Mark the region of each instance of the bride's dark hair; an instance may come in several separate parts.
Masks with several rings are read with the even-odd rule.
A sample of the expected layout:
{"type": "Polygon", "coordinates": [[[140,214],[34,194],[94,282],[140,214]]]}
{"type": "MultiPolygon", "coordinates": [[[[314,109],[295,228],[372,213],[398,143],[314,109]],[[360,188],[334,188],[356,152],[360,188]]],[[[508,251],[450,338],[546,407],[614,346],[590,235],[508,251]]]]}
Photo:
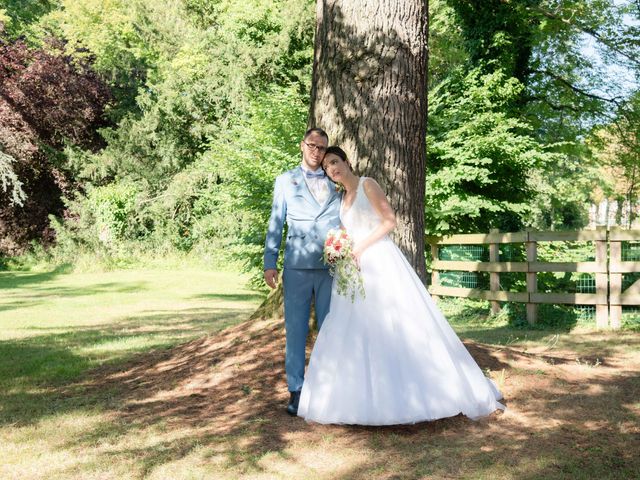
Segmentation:
{"type": "Polygon", "coordinates": [[[353,173],[353,170],[348,159],[346,154],[343,149],[336,145],[333,145],[328,147],[325,153],[325,157],[329,154],[333,154],[337,156],[347,163],[347,164],[349,168],[353,173]]]}

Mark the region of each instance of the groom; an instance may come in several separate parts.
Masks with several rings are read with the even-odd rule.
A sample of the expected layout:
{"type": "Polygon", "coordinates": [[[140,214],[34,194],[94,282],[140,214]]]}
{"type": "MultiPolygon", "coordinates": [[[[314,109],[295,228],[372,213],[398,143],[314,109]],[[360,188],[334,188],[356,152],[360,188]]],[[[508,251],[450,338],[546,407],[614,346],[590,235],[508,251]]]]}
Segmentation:
{"type": "Polygon", "coordinates": [[[329,309],[332,281],[327,267],[323,262],[323,246],[328,230],[339,227],[340,198],[333,183],[327,178],[321,166],[328,143],[328,135],[321,128],[311,128],[305,134],[300,144],[302,155],[301,165],[280,175],[275,182],[272,207],[265,244],[264,261],[264,278],[269,287],[275,288],[278,280],[277,262],[285,221],[288,228],[285,242],[283,278],[286,343],[285,367],[290,398],[286,412],[296,416],[304,377],[306,340],[309,330],[309,321],[311,302],[314,297],[317,323],[319,329],[329,309]]]}

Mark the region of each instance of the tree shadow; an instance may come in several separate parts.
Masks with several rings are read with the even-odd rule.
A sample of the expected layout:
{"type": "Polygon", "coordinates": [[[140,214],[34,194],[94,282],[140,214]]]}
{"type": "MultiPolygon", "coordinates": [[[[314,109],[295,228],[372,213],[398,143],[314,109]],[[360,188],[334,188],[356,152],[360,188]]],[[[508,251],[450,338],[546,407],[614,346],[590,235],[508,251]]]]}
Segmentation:
{"type": "Polygon", "coordinates": [[[87,359],[74,354],[68,349],[53,345],[35,345],[25,341],[6,342],[0,342],[0,426],[32,423],[43,417],[57,413],[60,409],[67,410],[69,401],[61,398],[58,389],[63,385],[68,374],[82,368],[88,369],[87,359]]]}
{"type": "Polygon", "coordinates": [[[191,299],[206,300],[241,301],[248,301],[263,300],[265,299],[265,295],[253,293],[241,294],[222,294],[213,293],[209,294],[202,294],[194,295],[190,297],[191,299]]]}
{"type": "Polygon", "coordinates": [[[48,295],[71,297],[87,296],[108,293],[135,293],[146,290],[148,286],[147,282],[107,282],[98,284],[94,283],[86,287],[71,287],[50,284],[62,274],[68,273],[67,266],[61,266],[51,271],[39,273],[29,272],[0,272],[0,290],[4,290],[4,300],[0,305],[0,311],[6,311],[15,309],[31,307],[45,303],[48,295]]]}
{"type": "Polygon", "coordinates": [[[454,418],[446,425],[447,435],[433,425],[423,430],[416,429],[377,431],[381,437],[370,443],[371,448],[384,450],[386,456],[394,457],[393,476],[375,476],[376,471],[389,471],[385,458],[377,458],[363,465],[358,465],[334,477],[338,480],[380,478],[515,478],[529,480],[550,479],[585,478],[609,479],[638,478],[640,463],[637,453],[640,443],[639,429],[640,411],[632,406],[640,392],[640,374],[635,370],[622,372],[612,378],[596,379],[588,383],[559,379],[549,382],[551,389],[525,388],[511,402],[526,409],[527,422],[516,417],[522,412],[515,411],[513,419],[506,414],[494,422],[457,422],[454,418]],[[536,416],[541,417],[539,422],[534,421],[536,416]]]}
{"type": "MultiPolygon", "coordinates": [[[[205,337],[167,351],[157,351],[142,355],[125,365],[109,366],[92,371],[80,384],[86,395],[97,397],[103,390],[110,391],[117,424],[122,426],[118,435],[125,435],[159,425],[193,432],[170,442],[157,451],[121,451],[123,455],[139,455],[148,472],[169,459],[176,461],[190,453],[196,445],[215,444],[223,451],[229,465],[239,465],[249,471],[260,471],[260,457],[275,452],[285,456],[293,433],[302,432],[316,437],[327,429],[366,436],[378,431],[401,433],[437,432],[459,424],[467,424],[470,420],[459,417],[405,427],[335,427],[309,424],[301,419],[289,417],[284,410],[288,396],[284,371],[284,328],[281,320],[253,320],[227,329],[213,337],[205,337]]],[[[490,350],[474,344],[470,350],[482,368],[497,369],[509,366],[495,357],[490,350]]],[[[101,433],[89,432],[74,439],[68,447],[76,447],[94,443],[100,439],[101,433]]]]}
{"type": "MultiPolygon", "coordinates": [[[[206,446],[205,456],[236,472],[270,474],[262,459],[274,454],[304,470],[304,460],[296,457],[296,442],[317,443],[328,436],[348,448],[371,453],[332,476],[337,479],[402,478],[458,478],[472,476],[534,478],[580,478],[593,471],[596,478],[632,478],[639,465],[633,453],[638,443],[640,376],[634,366],[616,370],[606,364],[590,368],[576,364],[575,357],[528,353],[497,345],[484,345],[465,340],[466,347],[483,370],[502,371],[505,379],[502,389],[508,401],[508,411],[476,422],[459,416],[408,426],[374,427],[316,425],[288,416],[283,409],[288,398],[284,372],[284,330],[282,320],[254,319],[167,350],[158,349],[111,362],[91,370],[65,348],[54,348],[69,342],[57,335],[44,336],[41,346],[0,344],[0,358],[14,358],[18,363],[33,356],[50,357],[61,355],[60,364],[80,365],[81,377],[50,379],[45,360],[27,383],[21,398],[15,391],[0,398],[3,424],[32,424],[47,416],[89,408],[107,413],[107,420],[65,442],[60,449],[85,449],[108,439],[115,448],[96,454],[100,463],[116,456],[135,459],[143,477],[164,464],[176,462],[206,446]],[[158,430],[173,432],[167,437],[160,437],[150,446],[131,445],[130,437],[158,430]],[[579,376],[566,374],[573,369],[582,369],[579,376]],[[31,406],[21,409],[16,407],[20,402],[31,406]]],[[[83,342],[117,339],[124,335],[136,335],[139,319],[133,318],[99,329],[77,329],[67,335],[79,335],[83,342]]],[[[166,312],[156,312],[154,332],[160,334],[168,328],[183,329],[179,319],[166,312]]],[[[206,322],[204,309],[192,309],[197,322],[206,322]]],[[[15,383],[25,386],[25,374],[17,373],[15,383]]],[[[613,344],[609,355],[617,355],[613,344]]],[[[593,350],[601,346],[596,338],[593,350]]]]}
{"type": "Polygon", "coordinates": [[[60,275],[69,272],[69,265],[61,265],[50,271],[44,272],[33,272],[11,271],[0,271],[0,289],[19,288],[50,282],[55,279],[60,275]]]}
{"type": "MultiPolygon", "coordinates": [[[[161,353],[163,348],[174,345],[178,342],[217,332],[237,323],[248,315],[246,310],[233,308],[194,308],[179,311],[150,311],[116,320],[112,323],[88,327],[31,327],[24,329],[38,333],[21,339],[0,341],[0,425],[29,425],[51,415],[74,410],[95,396],[84,396],[82,385],[78,386],[77,382],[86,372],[100,364],[105,364],[105,368],[117,369],[130,358],[146,354],[139,352],[155,348],[161,353]]],[[[100,404],[101,394],[97,393],[95,397],[100,404]]]]}
{"type": "Polygon", "coordinates": [[[49,301],[48,295],[62,296],[67,298],[96,295],[107,293],[137,293],[147,289],[147,282],[110,282],[99,284],[93,284],[89,287],[74,287],[54,286],[46,287],[42,286],[38,287],[30,286],[22,292],[9,293],[8,297],[16,300],[0,304],[0,311],[6,311],[14,309],[27,308],[43,304],[49,301]]]}

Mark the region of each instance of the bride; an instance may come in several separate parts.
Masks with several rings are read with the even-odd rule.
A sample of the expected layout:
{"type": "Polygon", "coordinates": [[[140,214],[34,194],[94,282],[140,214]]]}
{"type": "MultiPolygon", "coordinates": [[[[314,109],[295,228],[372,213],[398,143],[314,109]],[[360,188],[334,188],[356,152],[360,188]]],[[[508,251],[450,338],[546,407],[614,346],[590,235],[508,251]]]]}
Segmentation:
{"type": "Polygon", "coordinates": [[[299,402],[298,415],[309,421],[340,424],[379,425],[407,424],[453,416],[462,413],[474,420],[505,407],[497,401],[502,397],[492,381],[485,376],[454,332],[401,252],[387,235],[396,227],[395,215],[381,188],[373,179],[356,176],[352,171],[344,151],[333,145],[327,149],[322,165],[332,181],[341,183],[345,188],[340,214],[342,224],[354,241],[353,255],[360,268],[366,296],[351,297],[338,294],[334,283],[329,312],[318,335],[309,363],[299,402]]]}

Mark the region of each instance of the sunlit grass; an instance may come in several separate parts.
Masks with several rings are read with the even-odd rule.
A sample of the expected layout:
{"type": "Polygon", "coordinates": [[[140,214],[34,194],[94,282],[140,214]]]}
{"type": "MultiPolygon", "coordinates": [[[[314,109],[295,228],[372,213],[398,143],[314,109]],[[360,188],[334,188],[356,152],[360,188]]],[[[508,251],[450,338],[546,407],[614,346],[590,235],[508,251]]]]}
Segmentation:
{"type": "Polygon", "coordinates": [[[88,371],[103,364],[123,362],[134,355],[153,349],[164,348],[215,332],[246,319],[261,302],[262,296],[245,288],[246,277],[230,272],[216,272],[199,269],[152,269],[91,273],[68,273],[64,270],[44,272],[0,272],[0,443],[3,447],[0,478],[84,478],[133,478],[145,476],[152,468],[139,461],[139,451],[157,452],[159,463],[170,462],[170,458],[160,461],[167,437],[160,424],[143,430],[128,427],[114,420],[110,412],[111,394],[108,390],[92,396],[68,389],[79,389],[73,383],[88,371]]]}
{"type": "MultiPolygon", "coordinates": [[[[101,273],[29,272],[0,274],[0,478],[21,479],[278,479],[301,478],[322,480],[444,478],[510,479],[521,478],[629,478],[637,470],[633,459],[621,457],[637,432],[640,405],[631,393],[640,386],[632,371],[640,364],[640,337],[632,332],[599,332],[578,326],[567,329],[531,329],[513,326],[505,316],[487,316],[486,304],[452,303],[443,306],[448,319],[462,338],[481,343],[485,355],[496,358],[489,372],[507,397],[508,410],[502,415],[477,423],[458,418],[432,422],[412,431],[351,427],[314,427],[278,411],[250,411],[253,406],[281,392],[266,383],[263,391],[247,389],[239,403],[234,400],[216,418],[202,412],[146,411],[157,403],[179,409],[192,391],[185,387],[219,372],[202,350],[179,358],[186,368],[146,390],[147,375],[157,372],[157,363],[145,367],[162,349],[224,329],[246,319],[263,297],[244,288],[244,278],[236,274],[189,269],[151,270],[101,273]],[[90,385],[105,364],[116,378],[130,359],[139,367],[121,383],[99,383],[99,388],[90,385]],[[247,418],[228,431],[220,426],[238,414],[247,418]],[[134,416],[125,413],[134,404],[141,406],[134,416]],[[176,395],[177,403],[163,402],[163,396],[176,395]],[[564,364],[553,364],[554,356],[568,359],[564,364]],[[191,368],[204,368],[197,379],[191,368]],[[144,394],[127,396],[138,387],[144,394]],[[511,361],[506,350],[518,354],[511,361]]],[[[224,402],[224,391],[204,390],[202,405],[224,402]]],[[[274,377],[270,366],[255,374],[274,377]]],[[[236,363],[232,346],[226,351],[236,363]]],[[[262,338],[256,348],[272,341],[262,338]]]]}
{"type": "Polygon", "coordinates": [[[0,382],[20,376],[47,379],[73,377],[85,369],[106,361],[114,361],[148,349],[171,345],[209,333],[215,332],[246,318],[260,302],[262,296],[244,288],[245,277],[233,273],[198,270],[154,270],[142,271],[129,270],[116,272],[72,274],[52,272],[0,272],[0,382]]]}

